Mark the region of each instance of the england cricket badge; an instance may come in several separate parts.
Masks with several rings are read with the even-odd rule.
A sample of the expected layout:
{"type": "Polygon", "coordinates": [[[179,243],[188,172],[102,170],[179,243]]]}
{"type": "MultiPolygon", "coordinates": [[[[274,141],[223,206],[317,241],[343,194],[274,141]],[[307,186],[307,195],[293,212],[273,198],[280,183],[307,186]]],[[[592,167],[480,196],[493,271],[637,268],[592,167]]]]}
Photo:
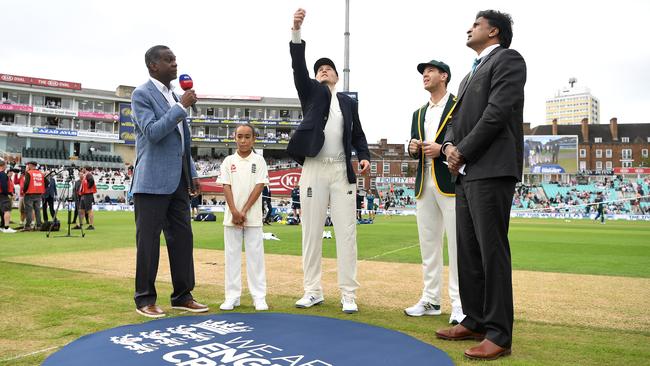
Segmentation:
{"type": "Polygon", "coordinates": [[[254,173],[252,174],[256,173],[256,165],[254,162],[251,166],[251,173],[254,173]]]}
{"type": "Polygon", "coordinates": [[[308,187],[307,192],[307,197],[312,197],[312,188],[310,187],[308,187]]]}

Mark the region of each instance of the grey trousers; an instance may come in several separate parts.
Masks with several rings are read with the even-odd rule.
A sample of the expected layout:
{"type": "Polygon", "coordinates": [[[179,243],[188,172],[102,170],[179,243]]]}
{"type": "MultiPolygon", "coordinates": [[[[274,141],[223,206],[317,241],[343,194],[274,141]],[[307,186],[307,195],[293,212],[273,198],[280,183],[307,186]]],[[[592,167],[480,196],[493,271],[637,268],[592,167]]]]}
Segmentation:
{"type": "Polygon", "coordinates": [[[32,227],[32,219],[34,216],[35,211],[36,227],[39,229],[42,223],[41,218],[41,208],[42,194],[26,194],[24,198],[25,211],[26,217],[26,227],[32,227]]]}

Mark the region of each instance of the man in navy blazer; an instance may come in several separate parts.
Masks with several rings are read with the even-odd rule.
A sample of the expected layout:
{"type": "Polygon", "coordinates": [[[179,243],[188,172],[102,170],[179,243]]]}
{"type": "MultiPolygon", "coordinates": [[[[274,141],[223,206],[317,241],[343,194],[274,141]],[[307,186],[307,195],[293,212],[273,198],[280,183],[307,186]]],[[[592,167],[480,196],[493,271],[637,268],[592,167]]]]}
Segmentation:
{"type": "Polygon", "coordinates": [[[131,192],[134,198],[137,248],[135,295],[136,311],[141,315],[154,318],[165,316],[164,312],[156,303],[157,295],[155,285],[159,261],[160,233],[164,232],[170,265],[173,288],[171,302],[172,308],[194,312],[205,312],[209,308],[195,301],[191,293],[195,284],[193,261],[193,238],[190,220],[190,208],[189,195],[193,190],[193,180],[197,175],[190,151],[190,131],[185,120],[187,114],[186,109],[196,102],[197,98],[193,90],[187,90],[179,99],[169,83],[176,78],[177,68],[175,55],[168,47],[159,45],[151,48],[145,53],[145,61],[151,80],[135,89],[132,95],[132,116],[135,124],[136,144],[136,159],[131,192]]]}
{"type": "Polygon", "coordinates": [[[305,42],[301,40],[300,29],[306,15],[304,9],[298,9],[294,15],[292,40],[290,44],[294,81],[303,112],[303,119],[291,138],[287,148],[287,153],[303,166],[300,182],[301,193],[300,197],[302,214],[302,249],[304,280],[304,296],[295,303],[297,308],[307,308],[324,302],[321,278],[322,234],[329,204],[336,237],[338,273],[338,283],[341,294],[342,312],[353,313],[358,311],[354,295],[359,285],[356,279],[357,248],[356,243],[356,178],[351,161],[353,147],[360,162],[362,175],[369,169],[369,153],[366,139],[359,119],[357,102],[343,93],[335,93],[338,76],[334,63],[329,58],[321,58],[314,65],[315,79],[310,79],[305,59],[305,42]]]}

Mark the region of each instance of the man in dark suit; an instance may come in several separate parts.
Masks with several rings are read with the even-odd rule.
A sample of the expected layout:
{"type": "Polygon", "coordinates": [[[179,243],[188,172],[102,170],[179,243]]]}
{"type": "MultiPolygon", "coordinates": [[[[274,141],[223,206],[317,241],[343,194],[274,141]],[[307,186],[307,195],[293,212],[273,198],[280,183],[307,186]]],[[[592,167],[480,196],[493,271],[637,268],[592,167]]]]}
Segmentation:
{"type": "Polygon", "coordinates": [[[304,296],[295,303],[297,308],[307,308],[324,302],[321,279],[322,234],[329,204],[336,237],[338,272],[338,284],[342,294],[342,310],[346,313],[354,313],[358,311],[355,299],[356,290],[359,286],[356,277],[356,263],[357,259],[355,202],[356,178],[351,162],[353,147],[360,162],[362,175],[368,170],[370,157],[366,139],[359,119],[357,102],[343,93],[336,93],[338,74],[332,60],[325,58],[318,59],[313,67],[317,79],[310,79],[305,59],[305,43],[301,38],[300,31],[305,15],[304,9],[298,9],[294,15],[292,40],[290,44],[294,81],[302,107],[303,119],[293,135],[287,147],[287,153],[303,166],[300,182],[302,217],[302,248],[304,279],[304,296]]]}
{"type": "Polygon", "coordinates": [[[46,185],[47,187],[45,192],[42,197],[43,218],[45,222],[49,221],[48,212],[48,208],[50,213],[54,220],[55,213],[54,200],[58,194],[56,186],[56,180],[54,174],[55,170],[52,170],[49,175],[46,179],[47,183],[46,185]]]}
{"type": "Polygon", "coordinates": [[[185,119],[187,115],[186,109],[196,102],[197,98],[193,89],[187,90],[179,99],[169,83],[176,78],[177,70],[176,57],[167,46],[154,46],[145,53],[145,61],[150,77],[149,81],[135,89],[132,95],[132,116],[135,124],[136,144],[136,160],[131,191],[134,195],[137,250],[135,297],[136,311],[141,315],[155,318],[165,316],[164,312],[156,303],[157,296],[155,282],[159,262],[160,242],[160,232],[164,232],[170,265],[173,288],[171,302],[172,308],[193,312],[206,312],[208,307],[195,301],[191,293],[195,284],[193,260],[193,237],[190,218],[190,193],[194,193],[192,181],[197,175],[190,149],[190,131],[185,119]]]}
{"type": "Polygon", "coordinates": [[[465,350],[466,357],[477,359],[493,359],[510,354],[512,341],[513,309],[511,258],[508,238],[509,216],[515,185],[522,175],[523,151],[523,114],[526,67],[524,60],[517,51],[509,49],[512,37],[512,20],[509,14],[488,10],[479,12],[468,34],[467,46],[473,49],[478,55],[471,72],[462,80],[459,89],[458,104],[443,144],[443,152],[446,156],[450,171],[456,176],[456,201],[459,283],[462,305],[466,318],[457,326],[435,332],[439,338],[450,340],[481,339],[480,345],[465,350]]]}

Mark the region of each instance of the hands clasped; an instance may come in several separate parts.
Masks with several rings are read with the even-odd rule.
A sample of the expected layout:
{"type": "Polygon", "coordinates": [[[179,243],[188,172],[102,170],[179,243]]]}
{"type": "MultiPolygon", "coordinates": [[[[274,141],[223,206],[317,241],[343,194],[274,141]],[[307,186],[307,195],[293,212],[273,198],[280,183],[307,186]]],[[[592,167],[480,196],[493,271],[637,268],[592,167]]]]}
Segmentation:
{"type": "Polygon", "coordinates": [[[448,145],[445,150],[445,154],[447,157],[448,167],[450,171],[453,175],[459,175],[459,169],[465,164],[465,160],[461,153],[458,150],[456,146],[452,145],[448,145]]]}
{"type": "Polygon", "coordinates": [[[236,226],[242,228],[243,228],[246,221],[246,212],[241,212],[237,210],[231,210],[232,218],[232,223],[236,226]]]}
{"type": "Polygon", "coordinates": [[[412,156],[417,154],[421,150],[423,151],[425,156],[431,158],[436,158],[440,156],[441,150],[441,145],[435,142],[418,140],[414,139],[410,139],[409,146],[408,148],[409,152],[412,156]]]}

